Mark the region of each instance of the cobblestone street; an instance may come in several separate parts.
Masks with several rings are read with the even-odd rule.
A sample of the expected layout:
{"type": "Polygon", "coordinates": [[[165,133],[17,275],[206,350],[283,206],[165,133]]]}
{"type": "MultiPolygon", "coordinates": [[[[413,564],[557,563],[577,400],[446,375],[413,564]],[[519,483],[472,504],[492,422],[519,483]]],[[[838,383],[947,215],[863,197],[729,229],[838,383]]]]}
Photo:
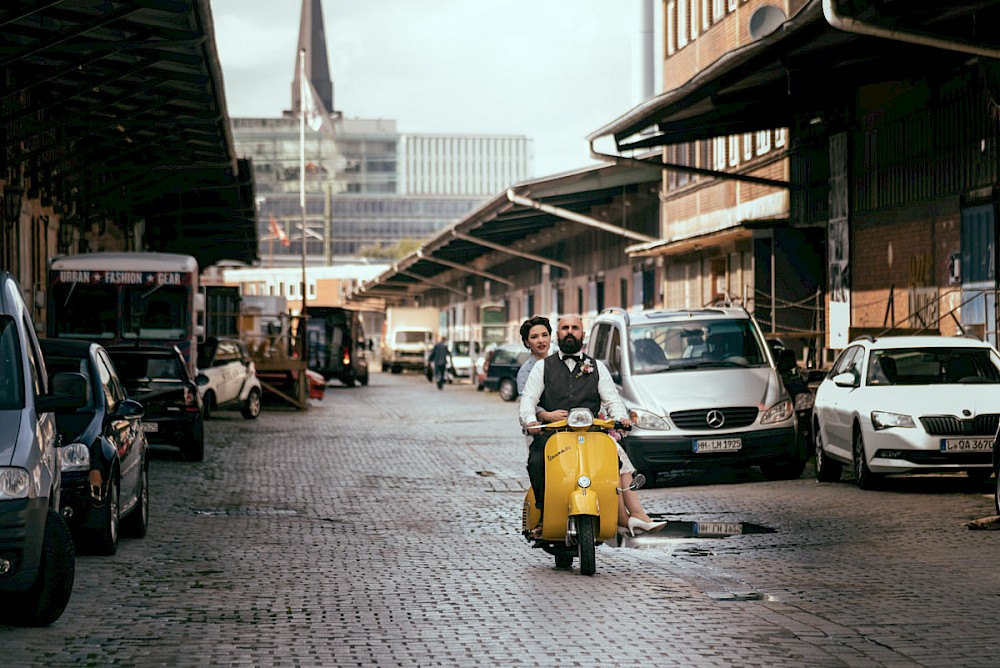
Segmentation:
{"type": "Polygon", "coordinates": [[[146,539],[124,540],[114,557],[79,556],[73,597],[65,614],[49,629],[0,627],[4,666],[592,666],[600,664],[682,666],[996,666],[1000,650],[994,621],[1000,616],[1000,576],[994,566],[1000,532],[968,530],[963,523],[992,514],[991,483],[976,486],[963,476],[898,479],[882,491],[860,492],[851,481],[818,485],[809,469],[799,481],[767,482],[756,472],[670,475],[640,494],[652,516],[673,521],[663,533],[598,547],[596,576],[554,569],[552,557],[529,547],[519,534],[526,448],[516,425],[516,405],[463,384],[437,389],[416,375],[373,374],[369,387],[329,386],[325,399],[303,413],[270,407],[255,422],[223,410],[207,423],[207,455],[201,464],[186,463],[171,449],[156,449],[151,466],[151,522],[146,539]],[[683,533],[689,522],[719,522],[744,532],[719,538],[692,538],[683,533]]]}

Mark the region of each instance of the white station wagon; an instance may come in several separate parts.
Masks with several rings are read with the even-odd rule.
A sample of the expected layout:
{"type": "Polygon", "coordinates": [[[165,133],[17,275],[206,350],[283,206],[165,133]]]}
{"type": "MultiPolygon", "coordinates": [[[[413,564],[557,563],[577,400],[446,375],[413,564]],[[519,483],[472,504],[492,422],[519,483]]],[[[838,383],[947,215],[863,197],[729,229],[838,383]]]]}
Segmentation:
{"type": "Polygon", "coordinates": [[[1000,422],[1000,355],[991,344],[968,338],[928,336],[892,336],[853,341],[841,354],[817,391],[813,410],[817,480],[825,483],[840,480],[843,465],[852,467],[857,487],[870,490],[886,474],[965,472],[972,479],[983,482],[992,474],[992,445],[1000,422]]]}

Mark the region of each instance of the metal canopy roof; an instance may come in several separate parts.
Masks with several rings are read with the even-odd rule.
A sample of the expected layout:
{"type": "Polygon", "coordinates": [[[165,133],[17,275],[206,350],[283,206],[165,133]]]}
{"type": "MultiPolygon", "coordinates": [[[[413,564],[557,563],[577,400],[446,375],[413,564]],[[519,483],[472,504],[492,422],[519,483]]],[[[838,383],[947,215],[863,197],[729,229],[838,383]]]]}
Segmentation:
{"type": "Polygon", "coordinates": [[[203,267],[223,258],[250,262],[258,258],[252,179],[249,162],[237,160],[234,150],[208,0],[5,0],[0,8],[0,69],[6,81],[0,116],[7,168],[26,165],[29,195],[51,198],[67,211],[63,218],[86,226],[89,217],[146,218],[147,234],[157,249],[191,253],[203,267]]]}
{"type": "MultiPolygon", "coordinates": [[[[563,231],[564,218],[510,201],[506,193],[496,196],[398,262],[393,267],[360,288],[356,297],[403,298],[437,288],[455,291],[455,285],[447,286],[440,276],[459,265],[472,274],[483,276],[520,254],[530,254],[561,264],[555,246],[575,233],[563,231]],[[509,254],[490,246],[501,246],[511,250],[509,254]]],[[[515,194],[585,216],[594,209],[612,203],[616,197],[659,185],[662,171],[655,167],[599,166],[546,178],[522,182],[512,187],[515,194]]]]}
{"type": "MultiPolygon", "coordinates": [[[[612,136],[619,151],[661,146],[779,127],[790,127],[796,115],[842,105],[859,85],[909,77],[926,77],[929,72],[959,65],[973,58],[969,53],[889,38],[836,30],[824,17],[824,0],[809,0],[804,7],[770,34],[726,54],[680,87],[656,96],[588,136],[591,146],[602,137],[612,136]]],[[[1000,4],[993,0],[956,3],[933,2],[929,0],[883,0],[877,3],[855,0],[849,3],[826,0],[833,5],[853,6],[857,19],[906,39],[931,36],[931,40],[981,44],[985,50],[995,50],[1000,43],[1000,34],[990,27],[1000,25],[1000,4]]]]}

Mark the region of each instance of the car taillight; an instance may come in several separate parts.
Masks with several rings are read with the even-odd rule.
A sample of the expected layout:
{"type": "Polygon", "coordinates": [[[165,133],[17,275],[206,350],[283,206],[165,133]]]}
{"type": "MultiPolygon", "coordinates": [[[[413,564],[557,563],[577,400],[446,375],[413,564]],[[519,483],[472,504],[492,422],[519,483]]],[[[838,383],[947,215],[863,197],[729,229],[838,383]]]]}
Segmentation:
{"type": "Polygon", "coordinates": [[[196,394],[189,388],[185,386],[184,391],[184,401],[186,410],[191,411],[198,411],[197,400],[196,394]]]}
{"type": "Polygon", "coordinates": [[[349,366],[351,362],[350,351],[348,347],[344,347],[343,351],[342,362],[343,366],[349,366]]]}

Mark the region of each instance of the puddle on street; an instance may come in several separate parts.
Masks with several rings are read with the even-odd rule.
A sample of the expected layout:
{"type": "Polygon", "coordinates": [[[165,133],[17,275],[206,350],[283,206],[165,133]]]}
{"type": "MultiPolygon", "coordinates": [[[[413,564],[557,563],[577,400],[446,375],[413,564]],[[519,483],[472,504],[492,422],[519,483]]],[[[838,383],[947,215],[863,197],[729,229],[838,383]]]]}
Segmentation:
{"type": "Polygon", "coordinates": [[[609,541],[609,546],[634,549],[667,548],[684,552],[694,556],[706,556],[711,554],[710,548],[689,545],[678,550],[678,541],[689,539],[718,539],[742,535],[776,533],[775,529],[766,526],[745,522],[689,521],[667,521],[663,528],[652,532],[637,533],[634,537],[620,531],[616,540],[609,541]]]}

